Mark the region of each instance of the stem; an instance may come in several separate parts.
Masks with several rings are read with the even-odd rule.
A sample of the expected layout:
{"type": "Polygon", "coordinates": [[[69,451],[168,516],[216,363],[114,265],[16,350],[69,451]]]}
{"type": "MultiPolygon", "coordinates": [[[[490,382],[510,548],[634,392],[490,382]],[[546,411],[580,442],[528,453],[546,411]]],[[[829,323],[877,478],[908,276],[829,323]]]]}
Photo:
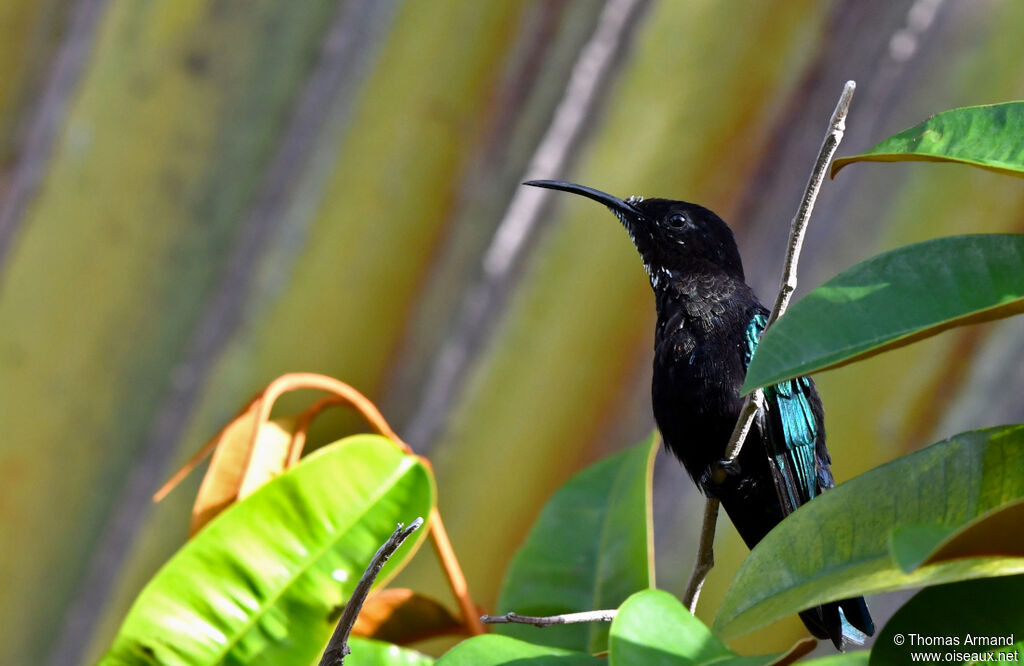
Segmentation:
{"type": "MultiPolygon", "coordinates": [[[[758,389],[747,396],[741,408],[740,414],[725,451],[725,460],[729,462],[735,461],[752,427],[755,418],[759,410],[763,408],[764,396],[762,389],[758,389]]],[[[724,479],[716,474],[715,482],[721,483],[724,479]]]]}
{"type": "MultiPolygon", "coordinates": [[[[766,327],[772,325],[786,310],[797,286],[797,269],[804,238],[813,208],[830,163],[845,131],[845,122],[856,84],[851,80],[846,83],[831,117],[828,131],[824,138],[798,210],[792,221],[788,248],[778,295],[766,327]]],[[[683,602],[691,611],[695,612],[701,588],[714,563],[713,544],[719,505],[719,501],[712,497],[707,500],[695,566],[689,581],[683,602]]],[[[763,391],[758,389],[748,395],[741,408],[740,415],[725,450],[725,464],[734,462],[738,457],[756,416],[763,405],[763,391]]],[[[720,483],[726,475],[719,465],[713,480],[720,483]]]]}
{"type": "Polygon", "coordinates": [[[527,624],[541,628],[558,625],[594,622],[611,622],[617,614],[617,608],[607,610],[598,610],[540,617],[532,616],[524,616],[511,612],[501,616],[494,616],[484,615],[479,619],[485,624],[505,624],[512,623],[527,624]]]}
{"type": "Polygon", "coordinates": [[[805,234],[812,212],[830,163],[845,133],[845,123],[856,84],[851,80],[846,83],[830,120],[829,130],[824,139],[799,208],[791,224],[790,241],[779,291],[775,304],[767,325],[771,325],[784,313],[797,286],[797,267],[805,234]]]}
{"type": "Polygon", "coordinates": [[[697,602],[706,577],[714,565],[714,555],[713,544],[720,504],[717,498],[711,497],[706,502],[698,551],[698,557],[688,582],[683,601],[691,613],[695,615],[697,602]]]}
{"type": "Polygon", "coordinates": [[[431,513],[430,524],[431,530],[430,534],[436,555],[444,570],[453,594],[460,608],[464,625],[474,635],[482,635],[485,630],[478,615],[479,611],[474,604],[468,589],[468,585],[452,546],[450,542],[439,511],[435,505],[431,513]]]}
{"type": "Polygon", "coordinates": [[[390,557],[407,538],[423,524],[422,516],[413,521],[406,529],[401,522],[387,540],[378,550],[364,572],[344,609],[337,625],[319,663],[319,666],[343,666],[344,658],[352,651],[346,643],[369,591],[384,565],[390,557]]]}

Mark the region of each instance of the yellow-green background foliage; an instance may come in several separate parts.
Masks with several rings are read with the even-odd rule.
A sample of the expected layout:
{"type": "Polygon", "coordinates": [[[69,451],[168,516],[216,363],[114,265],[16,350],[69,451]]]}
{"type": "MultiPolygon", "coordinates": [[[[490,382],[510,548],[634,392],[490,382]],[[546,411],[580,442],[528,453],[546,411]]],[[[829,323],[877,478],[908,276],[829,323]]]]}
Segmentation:
{"type": "MultiPolygon", "coordinates": [[[[268,380],[289,370],[337,375],[370,395],[437,468],[441,506],[477,599],[491,608],[503,568],[546,497],[585,463],[636,440],[652,427],[647,397],[654,304],[634,250],[614,219],[592,204],[560,198],[549,209],[508,279],[489,292],[484,326],[459,331],[465,299],[484,278],[480,262],[603,10],[599,0],[356,0],[297,2],[218,0],[0,0],[0,582],[0,664],[85,663],[106,645],[135,593],[187,534],[188,487],[154,508],[147,499],[158,483],[268,380]],[[443,411],[424,416],[423,399],[445,341],[468,340],[459,381],[442,391],[443,411]]],[[[788,225],[829,114],[845,79],[859,81],[842,154],[850,154],[941,109],[1024,97],[1024,6],[1014,0],[948,0],[644,1],[563,173],[546,173],[620,193],[690,198],[716,209],[736,228],[752,285],[770,300],[788,225]]],[[[1014,321],[954,333],[819,377],[836,476],[841,480],[959,429],[1021,419],[1020,328],[1014,321]]],[[[950,233],[1023,230],[1024,196],[1016,180],[962,168],[915,164],[853,166],[824,189],[802,266],[804,288],[873,253],[908,242],[950,233]]],[[[673,460],[659,459],[656,494],[658,584],[678,593],[690,568],[700,503],[673,460]]],[[[719,563],[705,589],[699,614],[708,620],[745,551],[729,525],[719,530],[719,563]]],[[[795,621],[737,642],[738,650],[780,648],[802,633],[795,621]]],[[[436,566],[420,557],[399,581],[445,597],[436,566]]],[[[316,429],[315,444],[331,440],[358,426],[334,415],[316,429]]]]}

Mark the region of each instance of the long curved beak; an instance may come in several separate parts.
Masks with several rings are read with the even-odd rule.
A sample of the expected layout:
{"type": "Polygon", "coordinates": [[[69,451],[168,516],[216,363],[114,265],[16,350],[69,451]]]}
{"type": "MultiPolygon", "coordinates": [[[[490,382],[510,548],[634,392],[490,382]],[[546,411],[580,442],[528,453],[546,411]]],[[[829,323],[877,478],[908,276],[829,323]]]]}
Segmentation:
{"type": "Polygon", "coordinates": [[[534,180],[523,183],[525,185],[563,191],[583,196],[603,204],[614,211],[637,218],[643,218],[643,214],[631,204],[624,200],[592,188],[562,181],[544,180],[534,180]]]}

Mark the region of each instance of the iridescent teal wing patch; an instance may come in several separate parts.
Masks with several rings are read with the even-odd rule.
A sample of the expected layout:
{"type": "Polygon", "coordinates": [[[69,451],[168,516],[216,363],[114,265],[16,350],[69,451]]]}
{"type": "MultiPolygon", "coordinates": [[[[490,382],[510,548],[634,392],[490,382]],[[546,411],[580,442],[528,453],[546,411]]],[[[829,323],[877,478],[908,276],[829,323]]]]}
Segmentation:
{"type": "MultiPolygon", "coordinates": [[[[819,427],[809,399],[812,388],[810,380],[804,376],[767,387],[764,391],[765,399],[764,411],[759,417],[769,460],[782,506],[787,514],[818,494],[816,446],[819,435],[819,427]]],[[[746,361],[748,366],[767,322],[767,316],[758,313],[752,319],[746,333],[746,361]]]]}

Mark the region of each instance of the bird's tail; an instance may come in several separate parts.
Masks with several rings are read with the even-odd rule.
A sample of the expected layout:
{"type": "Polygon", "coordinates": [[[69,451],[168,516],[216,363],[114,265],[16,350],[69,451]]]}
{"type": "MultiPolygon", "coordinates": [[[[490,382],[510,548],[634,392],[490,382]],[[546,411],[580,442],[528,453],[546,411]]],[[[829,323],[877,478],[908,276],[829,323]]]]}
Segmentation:
{"type": "Polygon", "coordinates": [[[874,634],[875,628],[863,597],[858,597],[829,603],[803,611],[799,614],[802,621],[814,636],[821,639],[830,639],[838,650],[844,650],[851,646],[863,644],[866,638],[874,634]]]}

